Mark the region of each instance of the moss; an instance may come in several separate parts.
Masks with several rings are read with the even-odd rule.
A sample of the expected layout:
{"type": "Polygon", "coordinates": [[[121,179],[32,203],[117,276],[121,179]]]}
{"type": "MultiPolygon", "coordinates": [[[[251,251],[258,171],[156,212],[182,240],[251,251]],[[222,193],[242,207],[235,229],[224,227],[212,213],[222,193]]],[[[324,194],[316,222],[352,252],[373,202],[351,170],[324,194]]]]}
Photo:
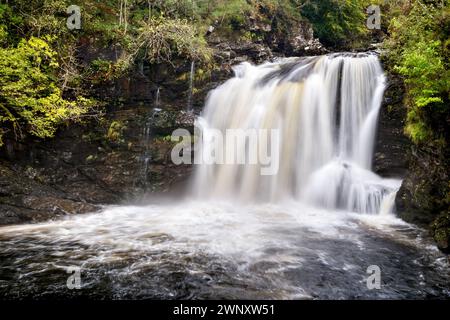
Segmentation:
{"type": "Polygon", "coordinates": [[[164,144],[175,145],[177,142],[172,141],[172,136],[170,135],[157,135],[153,140],[154,144],[158,145],[160,144],[164,144]]]}
{"type": "Polygon", "coordinates": [[[190,74],[189,72],[187,73],[183,73],[179,75],[176,79],[177,81],[181,81],[185,82],[186,81],[189,79],[190,74]]]}
{"type": "Polygon", "coordinates": [[[122,142],[124,142],[123,135],[123,131],[127,128],[124,124],[119,121],[112,121],[105,137],[109,140],[108,141],[117,143],[122,142]]]}
{"type": "Polygon", "coordinates": [[[443,252],[450,253],[450,211],[442,214],[432,223],[431,227],[432,235],[438,246],[443,252]]]}

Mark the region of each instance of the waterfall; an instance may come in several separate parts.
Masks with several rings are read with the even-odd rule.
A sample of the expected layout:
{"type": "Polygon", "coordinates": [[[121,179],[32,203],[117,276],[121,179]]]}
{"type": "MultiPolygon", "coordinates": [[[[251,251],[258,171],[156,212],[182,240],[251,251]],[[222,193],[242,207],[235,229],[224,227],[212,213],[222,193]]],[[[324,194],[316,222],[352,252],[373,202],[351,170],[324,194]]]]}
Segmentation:
{"type": "Polygon", "coordinates": [[[156,92],[155,99],[155,108],[158,108],[160,105],[160,87],[158,87],[156,92]]]}
{"type": "MultiPolygon", "coordinates": [[[[245,63],[234,67],[235,76],[209,94],[203,114],[198,123],[204,133],[211,128],[218,129],[225,134],[227,129],[277,129],[280,134],[279,159],[279,172],[271,176],[261,176],[258,164],[201,164],[195,169],[194,188],[200,192],[202,198],[221,198],[228,197],[245,201],[268,201],[273,202],[292,199],[323,208],[338,209],[362,213],[379,213],[384,199],[399,188],[399,180],[383,179],[371,171],[378,116],[385,87],[385,77],[377,56],[369,53],[352,54],[348,53],[302,58],[288,58],[258,66],[245,63]]],[[[212,142],[204,141],[200,148],[202,152],[208,151],[212,142]]],[[[249,146],[249,140],[240,147],[244,154],[249,146]]]]}
{"type": "Polygon", "coordinates": [[[155,115],[162,109],[159,108],[160,104],[160,87],[158,87],[155,94],[154,108],[152,108],[149,112],[144,125],[142,133],[142,144],[144,150],[140,160],[141,162],[141,167],[139,177],[140,183],[144,189],[147,189],[149,185],[148,179],[148,175],[149,165],[151,158],[151,152],[150,148],[151,140],[152,125],[154,120],[155,115]]]}
{"type": "Polygon", "coordinates": [[[190,71],[189,84],[188,99],[187,108],[187,112],[192,112],[193,110],[193,86],[195,70],[195,63],[193,60],[191,63],[190,71]]]}

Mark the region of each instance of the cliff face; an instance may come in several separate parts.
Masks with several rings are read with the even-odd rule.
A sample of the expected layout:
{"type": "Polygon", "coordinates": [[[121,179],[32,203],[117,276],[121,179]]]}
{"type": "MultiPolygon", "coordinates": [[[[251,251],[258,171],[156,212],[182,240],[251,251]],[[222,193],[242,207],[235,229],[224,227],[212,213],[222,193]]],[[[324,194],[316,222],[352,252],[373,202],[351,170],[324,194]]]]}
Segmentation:
{"type": "Polygon", "coordinates": [[[429,228],[440,249],[445,252],[450,253],[450,211],[449,207],[450,197],[450,175],[449,150],[430,145],[413,146],[408,154],[408,173],[405,178],[396,200],[396,204],[400,217],[406,221],[414,223],[429,228]]]}
{"type": "Polygon", "coordinates": [[[374,170],[379,174],[386,177],[402,178],[403,182],[396,199],[396,205],[397,215],[406,221],[428,229],[442,251],[450,253],[450,217],[449,204],[450,200],[449,153],[448,147],[432,145],[414,145],[404,133],[406,114],[406,108],[403,103],[405,90],[402,79],[397,76],[388,73],[388,84],[385,94],[384,102],[380,114],[379,131],[375,153],[374,170]]]}
{"type": "Polygon", "coordinates": [[[380,111],[377,138],[375,147],[374,162],[374,171],[378,174],[384,177],[398,178],[402,178],[406,176],[408,169],[408,151],[412,145],[404,133],[404,128],[406,116],[406,111],[403,103],[404,87],[401,79],[388,73],[387,76],[387,85],[382,106],[380,111]]]}
{"type": "Polygon", "coordinates": [[[151,108],[126,105],[110,111],[102,121],[94,122],[87,126],[73,126],[60,132],[54,139],[47,141],[28,141],[22,144],[7,141],[9,151],[0,162],[0,224],[4,224],[43,220],[66,214],[90,212],[99,209],[101,204],[112,204],[136,199],[147,193],[171,191],[174,186],[186,180],[190,172],[190,166],[175,166],[170,160],[170,153],[173,143],[161,135],[175,127],[182,127],[190,129],[193,124],[192,116],[184,116],[170,110],[159,111],[158,116],[163,119],[155,121],[148,140],[143,133],[151,108]]]}

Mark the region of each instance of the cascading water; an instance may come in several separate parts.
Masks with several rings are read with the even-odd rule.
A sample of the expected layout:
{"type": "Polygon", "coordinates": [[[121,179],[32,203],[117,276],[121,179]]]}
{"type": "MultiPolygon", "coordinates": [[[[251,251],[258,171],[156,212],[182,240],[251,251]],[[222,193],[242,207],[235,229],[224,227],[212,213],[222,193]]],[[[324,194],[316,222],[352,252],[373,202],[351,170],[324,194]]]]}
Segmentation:
{"type": "Polygon", "coordinates": [[[188,102],[187,103],[187,112],[192,112],[193,110],[193,91],[194,87],[193,86],[194,82],[195,68],[195,63],[193,60],[191,63],[189,81],[188,102]]]}
{"type": "MultiPolygon", "coordinates": [[[[280,157],[278,174],[261,177],[259,165],[198,165],[193,183],[200,199],[171,199],[166,203],[160,198],[148,204],[111,206],[92,214],[75,215],[43,223],[0,227],[0,298],[29,298],[162,299],[389,299],[450,298],[447,258],[432,247],[422,231],[398,219],[391,214],[399,181],[383,179],[370,171],[377,120],[384,88],[384,76],[376,56],[368,54],[342,54],[318,57],[286,59],[258,66],[245,63],[235,68],[236,76],[211,92],[200,124],[204,134],[213,129],[275,128],[281,130],[280,144],[275,150],[280,157]],[[372,264],[382,269],[382,287],[378,290],[368,290],[366,269],[372,264]],[[68,290],[68,270],[80,269],[82,289],[68,290]]],[[[158,89],[143,132],[144,153],[143,179],[147,180],[147,168],[152,124],[160,103],[158,89]]],[[[206,153],[212,149],[207,142],[199,150],[206,153]]],[[[244,155],[247,151],[245,144],[238,152],[244,155]]]]}
{"type": "Polygon", "coordinates": [[[140,173],[138,179],[141,185],[145,189],[147,189],[149,185],[148,177],[149,165],[151,158],[151,154],[149,146],[150,146],[151,140],[152,125],[154,120],[155,115],[160,111],[160,87],[158,87],[156,91],[155,96],[154,106],[149,113],[142,130],[142,142],[144,151],[141,157],[141,168],[140,173]]]}
{"type": "MultiPolygon", "coordinates": [[[[377,56],[370,54],[342,54],[316,57],[283,59],[277,62],[254,66],[247,62],[235,67],[235,77],[213,91],[209,96],[201,123],[204,131],[212,128],[224,131],[231,128],[250,129],[276,129],[280,131],[279,172],[272,176],[261,176],[258,165],[252,164],[232,165],[228,164],[202,165],[197,170],[194,189],[201,190],[202,196],[213,197],[227,196],[247,200],[265,199],[271,202],[289,198],[332,209],[338,208],[361,213],[378,213],[384,198],[398,189],[400,181],[380,178],[371,171],[374,143],[378,116],[385,86],[385,78],[377,56]]],[[[248,139],[239,152],[245,153],[249,146],[248,139]]],[[[209,147],[204,145],[200,153],[209,147]]]]}

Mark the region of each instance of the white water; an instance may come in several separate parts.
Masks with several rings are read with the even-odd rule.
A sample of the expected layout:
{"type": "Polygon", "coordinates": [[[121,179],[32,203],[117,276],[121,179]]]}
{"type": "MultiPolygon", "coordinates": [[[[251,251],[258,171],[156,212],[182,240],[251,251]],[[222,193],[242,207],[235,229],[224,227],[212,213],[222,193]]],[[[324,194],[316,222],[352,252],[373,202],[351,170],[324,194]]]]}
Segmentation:
{"type": "Polygon", "coordinates": [[[420,238],[420,231],[390,215],[383,216],[342,212],[309,207],[297,202],[286,202],[278,204],[261,204],[237,205],[227,202],[186,201],[175,205],[119,206],[107,208],[101,213],[68,217],[62,220],[37,224],[0,227],[0,274],[5,275],[0,282],[0,296],[13,297],[38,297],[75,295],[114,298],[142,298],[265,299],[322,298],[326,299],[395,298],[448,297],[450,293],[446,287],[445,271],[448,266],[437,250],[429,250],[420,238]],[[367,290],[365,279],[367,266],[377,264],[383,269],[383,290],[367,290]],[[82,271],[82,290],[67,291],[67,268],[78,265],[82,271]]]}
{"type": "MultiPolygon", "coordinates": [[[[316,298],[332,299],[449,297],[447,264],[436,248],[430,249],[420,230],[401,221],[391,214],[399,181],[380,178],[370,170],[377,119],[384,87],[384,78],[376,56],[361,55],[290,59],[258,66],[244,64],[236,68],[236,76],[211,93],[202,120],[204,128],[281,128],[280,172],[274,177],[260,177],[258,166],[202,165],[196,169],[194,184],[201,200],[170,200],[171,204],[152,204],[140,206],[116,206],[105,208],[102,212],[68,217],[45,223],[0,227],[0,297],[70,297],[78,295],[99,298],[267,299],[316,298]],[[367,266],[375,264],[382,268],[383,286],[381,290],[368,290],[365,282],[367,266]],[[81,266],[83,289],[69,292],[66,287],[67,267],[81,266]],[[226,198],[222,202],[212,198],[226,198]]],[[[155,105],[159,105],[159,93],[155,105]]]]}
{"type": "Polygon", "coordinates": [[[192,60],[190,69],[189,86],[188,98],[187,107],[187,112],[192,112],[193,110],[193,91],[194,87],[193,86],[194,82],[195,70],[195,62],[193,61],[192,60]]]}
{"type": "MultiPolygon", "coordinates": [[[[199,192],[201,198],[229,198],[247,201],[261,200],[275,202],[288,198],[330,209],[340,209],[362,213],[378,213],[385,197],[398,189],[400,181],[380,178],[371,171],[378,116],[385,87],[385,77],[377,57],[369,54],[336,55],[307,58],[292,58],[256,66],[246,63],[235,67],[235,77],[210,93],[201,121],[204,131],[212,128],[221,130],[225,133],[225,129],[278,129],[281,133],[279,150],[280,168],[278,174],[269,177],[260,175],[259,166],[253,164],[237,165],[223,164],[213,165],[205,164],[198,167],[193,189],[199,192]]],[[[248,140],[239,152],[246,154],[248,147],[248,140]]],[[[204,145],[203,150],[208,150],[209,145],[204,145]]]]}

